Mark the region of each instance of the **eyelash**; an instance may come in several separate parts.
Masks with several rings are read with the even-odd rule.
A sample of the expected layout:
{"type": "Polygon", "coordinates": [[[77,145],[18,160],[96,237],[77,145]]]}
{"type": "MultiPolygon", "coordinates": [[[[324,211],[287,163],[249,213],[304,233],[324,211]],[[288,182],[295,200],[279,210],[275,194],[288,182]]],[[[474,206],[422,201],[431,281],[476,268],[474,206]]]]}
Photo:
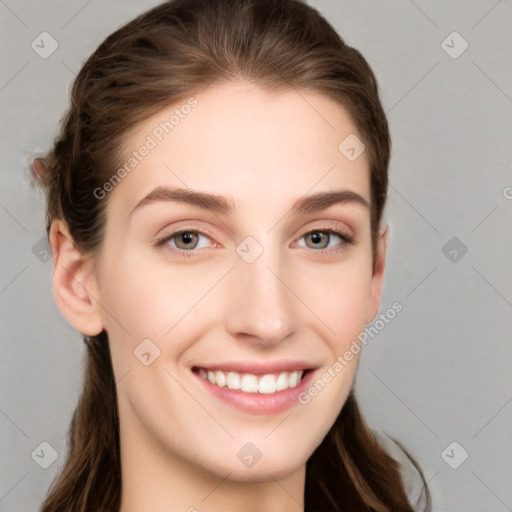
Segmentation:
{"type": "MultiPolygon", "coordinates": [[[[156,240],[153,244],[159,249],[183,256],[187,258],[193,258],[198,257],[198,250],[196,249],[186,250],[173,248],[167,245],[169,241],[184,233],[190,233],[202,235],[211,238],[211,236],[198,230],[190,229],[182,229],[156,240]]],[[[320,233],[339,236],[342,241],[337,249],[326,249],[312,250],[320,255],[335,254],[342,252],[347,245],[356,245],[353,237],[340,230],[329,228],[319,228],[308,231],[299,238],[303,238],[314,233],[320,233]]]]}

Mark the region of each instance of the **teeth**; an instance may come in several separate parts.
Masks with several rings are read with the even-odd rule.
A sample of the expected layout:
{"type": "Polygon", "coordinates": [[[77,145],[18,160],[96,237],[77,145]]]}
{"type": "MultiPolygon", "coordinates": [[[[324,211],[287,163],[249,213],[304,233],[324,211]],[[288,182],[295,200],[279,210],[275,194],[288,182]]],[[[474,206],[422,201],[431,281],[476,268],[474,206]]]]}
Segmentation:
{"type": "Polygon", "coordinates": [[[268,394],[275,393],[277,388],[276,382],[276,378],[272,375],[266,375],[261,377],[258,383],[258,393],[268,394]]]}
{"type": "Polygon", "coordinates": [[[286,390],[289,386],[289,378],[287,372],[282,372],[277,379],[276,386],[277,391],[286,390]]]}
{"type": "Polygon", "coordinates": [[[233,372],[229,372],[228,374],[227,383],[227,387],[232,390],[240,390],[241,386],[241,381],[240,374],[233,372]]]}
{"type": "Polygon", "coordinates": [[[218,386],[223,387],[227,384],[226,383],[227,380],[225,375],[224,372],[220,371],[216,371],[215,374],[215,382],[218,386]]]}
{"type": "Polygon", "coordinates": [[[258,392],[258,380],[256,376],[251,374],[246,374],[242,377],[241,382],[241,391],[253,393],[258,392]]]}
{"type": "Polygon", "coordinates": [[[203,378],[220,387],[226,387],[232,390],[241,390],[242,392],[251,393],[272,394],[276,392],[296,387],[300,382],[303,374],[303,370],[288,372],[282,372],[278,374],[266,374],[259,377],[253,374],[242,374],[231,371],[226,374],[222,371],[218,370],[216,371],[199,369],[199,373],[203,378]]]}

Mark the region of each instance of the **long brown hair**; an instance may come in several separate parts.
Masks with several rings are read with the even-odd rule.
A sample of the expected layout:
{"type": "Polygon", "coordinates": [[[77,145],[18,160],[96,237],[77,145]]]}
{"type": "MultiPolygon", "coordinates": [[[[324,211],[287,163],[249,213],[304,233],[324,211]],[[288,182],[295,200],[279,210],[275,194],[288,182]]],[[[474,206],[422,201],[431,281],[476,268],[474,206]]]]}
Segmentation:
{"type": "MultiPolygon", "coordinates": [[[[320,14],[301,0],[169,0],[142,14],[110,35],[87,60],[74,81],[71,93],[71,103],[52,148],[35,166],[47,196],[47,232],[55,219],[65,220],[78,250],[93,255],[102,242],[107,199],[100,200],[93,192],[102,187],[121,165],[126,134],[139,123],[164,108],[183,100],[215,83],[230,80],[246,80],[268,90],[294,89],[312,91],[333,98],[346,109],[364,141],[370,160],[372,244],[375,264],[378,231],[386,199],[391,142],[386,117],[380,102],[377,81],[367,62],[357,50],[347,45],[320,14]]],[[[97,336],[84,336],[87,352],[84,387],[70,426],[68,458],[42,505],[41,512],[68,512],[119,511],[121,491],[121,471],[116,389],[107,333],[103,331],[97,336]]],[[[306,464],[305,511],[337,511],[410,512],[414,510],[406,495],[399,465],[364,422],[352,391],[331,429],[306,464]]],[[[430,510],[430,495],[422,471],[405,451],[421,476],[427,501],[426,510],[430,510]]]]}

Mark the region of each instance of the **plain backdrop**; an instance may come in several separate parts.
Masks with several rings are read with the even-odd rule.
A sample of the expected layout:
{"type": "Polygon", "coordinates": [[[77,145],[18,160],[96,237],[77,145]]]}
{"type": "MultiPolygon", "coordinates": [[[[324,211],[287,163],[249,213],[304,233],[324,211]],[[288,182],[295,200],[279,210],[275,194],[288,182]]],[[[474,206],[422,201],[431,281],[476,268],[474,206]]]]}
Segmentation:
{"type": "MultiPolygon", "coordinates": [[[[355,386],[361,407],[370,426],[400,440],[420,462],[431,485],[435,512],[504,512],[512,510],[512,379],[510,370],[512,359],[512,168],[512,4],[510,0],[454,1],[393,0],[388,2],[319,0],[309,2],[327,17],[347,43],[361,51],[377,75],[392,134],[393,148],[386,219],[390,226],[387,272],[381,311],[400,301],[404,309],[363,348],[355,386]]],[[[66,456],[66,431],[80,391],[84,348],[80,337],[56,308],[51,288],[52,263],[45,243],[44,198],[31,181],[26,167],[30,156],[49,148],[69,101],[69,86],[83,62],[107,35],[140,12],[159,3],[153,0],[51,0],[0,0],[2,65],[0,78],[1,126],[0,221],[2,238],[0,288],[1,333],[0,458],[0,512],[36,511],[66,456]]]]}

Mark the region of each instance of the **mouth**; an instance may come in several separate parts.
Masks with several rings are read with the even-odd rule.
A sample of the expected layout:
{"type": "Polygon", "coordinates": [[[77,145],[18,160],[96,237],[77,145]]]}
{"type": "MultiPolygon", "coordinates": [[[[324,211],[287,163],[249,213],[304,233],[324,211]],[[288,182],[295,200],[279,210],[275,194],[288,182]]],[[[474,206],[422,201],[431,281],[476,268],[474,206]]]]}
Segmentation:
{"type": "Polygon", "coordinates": [[[192,370],[198,372],[203,379],[218,387],[247,393],[274,394],[278,392],[297,387],[303,377],[309,370],[304,370],[284,371],[277,373],[269,373],[261,375],[257,375],[252,373],[243,373],[232,371],[227,372],[220,370],[208,370],[204,368],[196,368],[192,370]]]}
{"type": "Polygon", "coordinates": [[[279,365],[265,365],[266,369],[260,365],[240,364],[221,365],[222,369],[214,366],[209,367],[195,366],[191,368],[193,372],[203,389],[215,398],[231,405],[242,411],[259,414],[275,414],[300,403],[298,397],[310,384],[314,368],[299,364],[279,365]]]}

